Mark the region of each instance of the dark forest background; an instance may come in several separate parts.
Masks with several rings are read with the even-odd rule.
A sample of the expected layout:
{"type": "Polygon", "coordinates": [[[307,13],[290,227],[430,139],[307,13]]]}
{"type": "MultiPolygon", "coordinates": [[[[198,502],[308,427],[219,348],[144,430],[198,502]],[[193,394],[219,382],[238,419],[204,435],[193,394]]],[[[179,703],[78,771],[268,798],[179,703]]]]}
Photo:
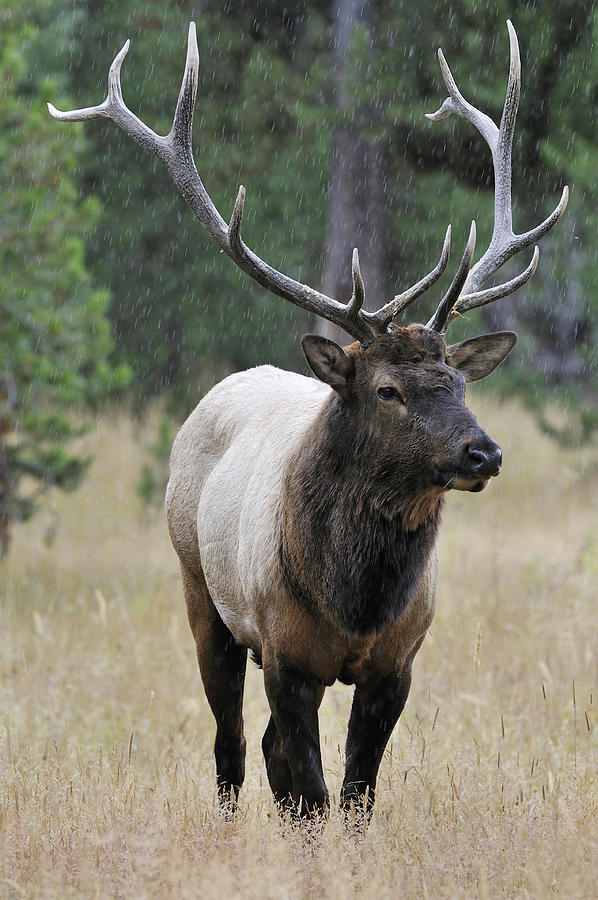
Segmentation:
{"type": "MultiPolygon", "coordinates": [[[[68,448],[101,404],[116,397],[140,414],[158,397],[178,422],[210,386],[229,371],[265,362],[304,371],[298,337],[316,327],[307,314],[260,289],[219,252],[174,189],[165,170],[109,122],[61,125],[48,117],[46,100],[63,109],[97,104],[105,97],[109,63],[128,37],[133,44],[122,70],[126,104],[157,132],[168,132],[180,85],[188,21],[196,20],[202,65],[193,133],[197,167],[219,210],[228,220],[240,182],[248,188],[243,230],[246,242],[276,268],[341,300],[349,297],[351,248],[359,247],[369,306],[378,307],[434,266],[448,222],[453,223],[453,257],[459,255],[473,217],[478,223],[478,255],[486,248],[492,228],[492,174],[489,150],[471,126],[455,117],[433,124],[423,114],[438,109],[446,95],[435,52],[441,45],[464,96],[499,120],[508,70],[507,17],[513,20],[521,44],[523,84],[514,155],[514,225],[521,232],[538,223],[556,206],[564,183],[572,188],[568,212],[542,245],[539,271],[520,292],[455,324],[456,338],[506,326],[521,334],[515,358],[493,378],[493,389],[521,395],[560,440],[591,441],[597,418],[598,287],[596,274],[597,224],[598,13],[593,3],[568,0],[555,5],[526,2],[332,0],[317,2],[73,0],[3,1],[0,15],[0,545],[7,546],[10,522],[31,514],[46,486],[73,487],[88,463],[68,448]],[[552,401],[567,404],[568,422],[557,429],[543,411],[552,401]]],[[[444,282],[409,310],[409,318],[426,321],[444,288],[444,282]]],[[[157,457],[168,443],[167,422],[156,441],[157,457]]],[[[511,275],[527,266],[531,253],[513,264],[511,275]]]]}

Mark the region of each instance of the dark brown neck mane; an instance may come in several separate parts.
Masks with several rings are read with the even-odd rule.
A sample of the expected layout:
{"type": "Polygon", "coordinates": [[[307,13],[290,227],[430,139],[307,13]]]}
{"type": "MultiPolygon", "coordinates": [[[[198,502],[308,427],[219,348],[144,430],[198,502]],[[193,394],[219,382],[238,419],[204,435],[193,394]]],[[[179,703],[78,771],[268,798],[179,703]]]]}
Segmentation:
{"type": "Polygon", "coordinates": [[[279,555],[286,585],[297,600],[313,612],[350,635],[362,635],[376,632],[399,617],[413,596],[436,538],[442,502],[441,493],[436,489],[419,489],[401,476],[399,460],[391,471],[368,451],[368,434],[358,434],[349,410],[334,393],[307,436],[290,466],[284,482],[280,518],[279,555]]]}

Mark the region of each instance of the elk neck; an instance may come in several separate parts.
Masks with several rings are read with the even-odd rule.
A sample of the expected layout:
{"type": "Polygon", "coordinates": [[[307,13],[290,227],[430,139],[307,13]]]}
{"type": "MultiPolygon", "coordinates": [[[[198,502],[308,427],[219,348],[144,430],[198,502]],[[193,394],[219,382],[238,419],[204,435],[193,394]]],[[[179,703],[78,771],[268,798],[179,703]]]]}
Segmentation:
{"type": "Polygon", "coordinates": [[[409,471],[408,459],[397,459],[392,470],[387,461],[381,460],[369,430],[356,428],[354,418],[338,396],[333,393],[289,464],[283,484],[279,520],[279,557],[284,583],[295,599],[316,615],[351,636],[375,633],[398,619],[413,597],[435,542],[440,520],[442,497],[439,489],[420,486],[409,471]]]}

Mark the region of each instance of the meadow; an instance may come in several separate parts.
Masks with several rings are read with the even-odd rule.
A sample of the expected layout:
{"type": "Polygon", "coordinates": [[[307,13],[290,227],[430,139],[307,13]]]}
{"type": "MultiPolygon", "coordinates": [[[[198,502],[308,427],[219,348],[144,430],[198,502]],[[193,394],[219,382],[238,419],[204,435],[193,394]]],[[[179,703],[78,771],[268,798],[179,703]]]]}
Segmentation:
{"type": "MultiPolygon", "coordinates": [[[[15,530],[10,555],[0,568],[0,896],[9,898],[80,897],[274,898],[421,897],[598,897],[598,653],[596,604],[598,577],[598,450],[562,448],[540,433],[531,415],[515,404],[499,404],[483,394],[473,395],[471,407],[504,450],[504,473],[480,495],[449,495],[441,535],[441,588],[436,620],[415,662],[412,692],[381,767],[375,814],[364,836],[347,832],[334,805],[327,826],[315,835],[280,820],[272,803],[259,745],[268,716],[260,671],[250,664],[246,689],[247,776],[235,822],[225,821],[217,811],[212,750],[215,728],[203,694],[180,586],[177,559],[170,545],[161,509],[145,508],[136,492],[144,459],[141,450],[155,432],[119,416],[103,419],[84,441],[95,458],[86,481],[75,494],[49,497],[43,514],[15,530]]],[[[327,691],[320,715],[326,778],[333,797],[338,797],[351,690],[341,684],[327,691]]]]}

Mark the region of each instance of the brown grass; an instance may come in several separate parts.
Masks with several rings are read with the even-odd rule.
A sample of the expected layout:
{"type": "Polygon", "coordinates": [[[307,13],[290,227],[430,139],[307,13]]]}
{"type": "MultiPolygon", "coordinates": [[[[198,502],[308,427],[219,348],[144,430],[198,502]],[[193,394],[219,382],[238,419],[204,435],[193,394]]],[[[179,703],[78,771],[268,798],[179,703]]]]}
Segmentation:
{"type": "MultiPolygon", "coordinates": [[[[0,574],[0,897],[346,898],[351,897],[598,897],[598,661],[596,601],[598,566],[598,456],[595,450],[566,451],[547,441],[520,409],[477,398],[478,414],[505,450],[505,472],[481,495],[450,495],[442,533],[441,599],[432,631],[415,663],[412,693],[382,765],[375,818],[363,839],[345,833],[335,810],[318,841],[279,822],[270,797],[258,745],[268,717],[259,671],[250,668],[246,693],[248,772],[236,823],[226,823],[216,812],[212,753],[214,725],[201,689],[176,566],[160,511],[145,512],[135,494],[141,463],[138,449],[149,436],[126,421],[101,422],[89,441],[97,460],[78,494],[52,497],[52,510],[16,532],[10,557],[0,574]]],[[[339,685],[327,692],[321,716],[326,775],[333,795],[338,795],[350,690],[339,685]]]]}

